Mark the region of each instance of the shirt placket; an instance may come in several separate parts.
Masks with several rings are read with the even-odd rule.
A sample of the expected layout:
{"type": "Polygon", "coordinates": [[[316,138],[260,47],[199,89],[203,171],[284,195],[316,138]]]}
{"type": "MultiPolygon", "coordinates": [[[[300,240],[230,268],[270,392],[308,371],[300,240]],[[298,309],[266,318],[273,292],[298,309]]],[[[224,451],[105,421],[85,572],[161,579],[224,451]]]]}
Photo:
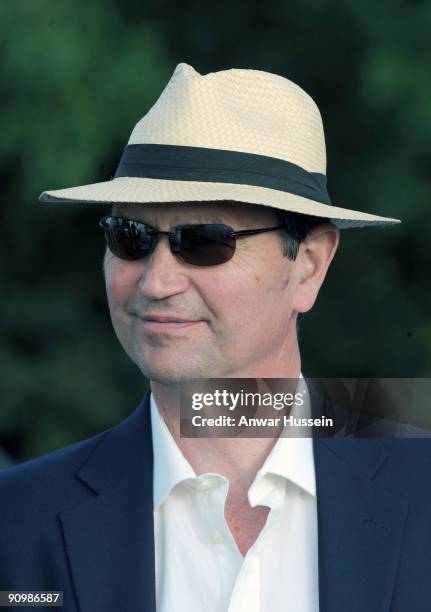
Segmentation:
{"type": "Polygon", "coordinates": [[[212,549],[218,568],[218,575],[212,578],[217,579],[220,590],[220,612],[226,612],[234,584],[241,568],[242,558],[233,540],[224,517],[224,508],[229,484],[226,478],[219,475],[206,474],[197,478],[195,482],[195,489],[200,499],[201,519],[206,529],[208,546],[212,549]]]}
{"type": "Polygon", "coordinates": [[[263,612],[261,608],[262,553],[269,535],[276,525],[285,493],[283,483],[276,484],[263,476],[259,482],[255,482],[250,489],[259,485],[261,490],[254,497],[254,506],[259,505],[269,506],[270,510],[264,527],[253,545],[249,550],[243,560],[240,571],[236,580],[227,612],[263,612]]]}

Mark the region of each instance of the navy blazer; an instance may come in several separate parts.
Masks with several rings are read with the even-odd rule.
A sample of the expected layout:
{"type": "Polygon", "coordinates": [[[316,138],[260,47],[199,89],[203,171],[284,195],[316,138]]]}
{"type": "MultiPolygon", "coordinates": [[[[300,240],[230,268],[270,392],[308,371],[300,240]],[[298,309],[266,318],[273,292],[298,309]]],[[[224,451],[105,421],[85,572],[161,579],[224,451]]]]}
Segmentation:
{"type": "MultiPolygon", "coordinates": [[[[152,448],[149,393],[140,405],[123,423],[87,440],[6,470],[0,474],[0,590],[62,590],[64,594],[64,612],[155,612],[155,576],[153,522],[152,448]]],[[[404,439],[318,439],[314,440],[317,491],[320,612],[429,612],[431,608],[431,441],[404,439]]],[[[286,612],[296,612],[286,591],[286,612]]]]}

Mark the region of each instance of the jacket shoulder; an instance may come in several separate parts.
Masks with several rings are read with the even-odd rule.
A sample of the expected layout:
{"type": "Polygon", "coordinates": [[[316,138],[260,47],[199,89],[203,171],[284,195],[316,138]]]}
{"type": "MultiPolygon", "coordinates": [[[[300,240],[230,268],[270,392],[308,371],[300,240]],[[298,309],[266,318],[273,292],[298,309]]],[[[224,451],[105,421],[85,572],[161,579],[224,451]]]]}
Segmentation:
{"type": "Polygon", "coordinates": [[[62,505],[67,506],[68,499],[76,499],[76,495],[82,494],[82,484],[75,475],[86,460],[113,428],[110,428],[94,436],[79,442],[51,452],[42,456],[5,469],[0,472],[0,498],[2,502],[2,508],[1,519],[7,520],[15,514],[26,513],[30,507],[33,511],[45,512],[50,508],[54,512],[59,510],[62,505]]]}

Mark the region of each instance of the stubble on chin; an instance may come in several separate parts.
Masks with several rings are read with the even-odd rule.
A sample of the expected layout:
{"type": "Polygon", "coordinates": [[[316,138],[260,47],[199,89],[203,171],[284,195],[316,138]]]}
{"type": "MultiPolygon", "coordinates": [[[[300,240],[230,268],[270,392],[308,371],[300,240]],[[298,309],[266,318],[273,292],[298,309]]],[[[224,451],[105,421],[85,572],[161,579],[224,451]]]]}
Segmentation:
{"type": "Polygon", "coordinates": [[[153,381],[166,386],[173,386],[185,384],[195,379],[224,378],[224,368],[219,356],[217,360],[214,350],[209,347],[206,351],[202,351],[202,347],[189,350],[178,350],[172,351],[160,349],[142,351],[142,349],[135,353],[133,360],[136,364],[142,373],[148,380],[153,381]]]}

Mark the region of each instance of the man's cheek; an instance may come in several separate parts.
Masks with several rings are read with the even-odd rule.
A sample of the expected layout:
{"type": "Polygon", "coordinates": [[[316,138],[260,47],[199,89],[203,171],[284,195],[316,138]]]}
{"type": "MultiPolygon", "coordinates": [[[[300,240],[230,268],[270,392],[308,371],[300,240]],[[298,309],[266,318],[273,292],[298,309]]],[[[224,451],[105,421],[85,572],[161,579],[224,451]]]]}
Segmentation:
{"type": "Polygon", "coordinates": [[[126,274],[122,274],[119,270],[116,274],[109,274],[106,278],[106,289],[108,300],[110,307],[114,307],[119,304],[122,305],[126,303],[131,292],[131,283],[126,274]]]}

